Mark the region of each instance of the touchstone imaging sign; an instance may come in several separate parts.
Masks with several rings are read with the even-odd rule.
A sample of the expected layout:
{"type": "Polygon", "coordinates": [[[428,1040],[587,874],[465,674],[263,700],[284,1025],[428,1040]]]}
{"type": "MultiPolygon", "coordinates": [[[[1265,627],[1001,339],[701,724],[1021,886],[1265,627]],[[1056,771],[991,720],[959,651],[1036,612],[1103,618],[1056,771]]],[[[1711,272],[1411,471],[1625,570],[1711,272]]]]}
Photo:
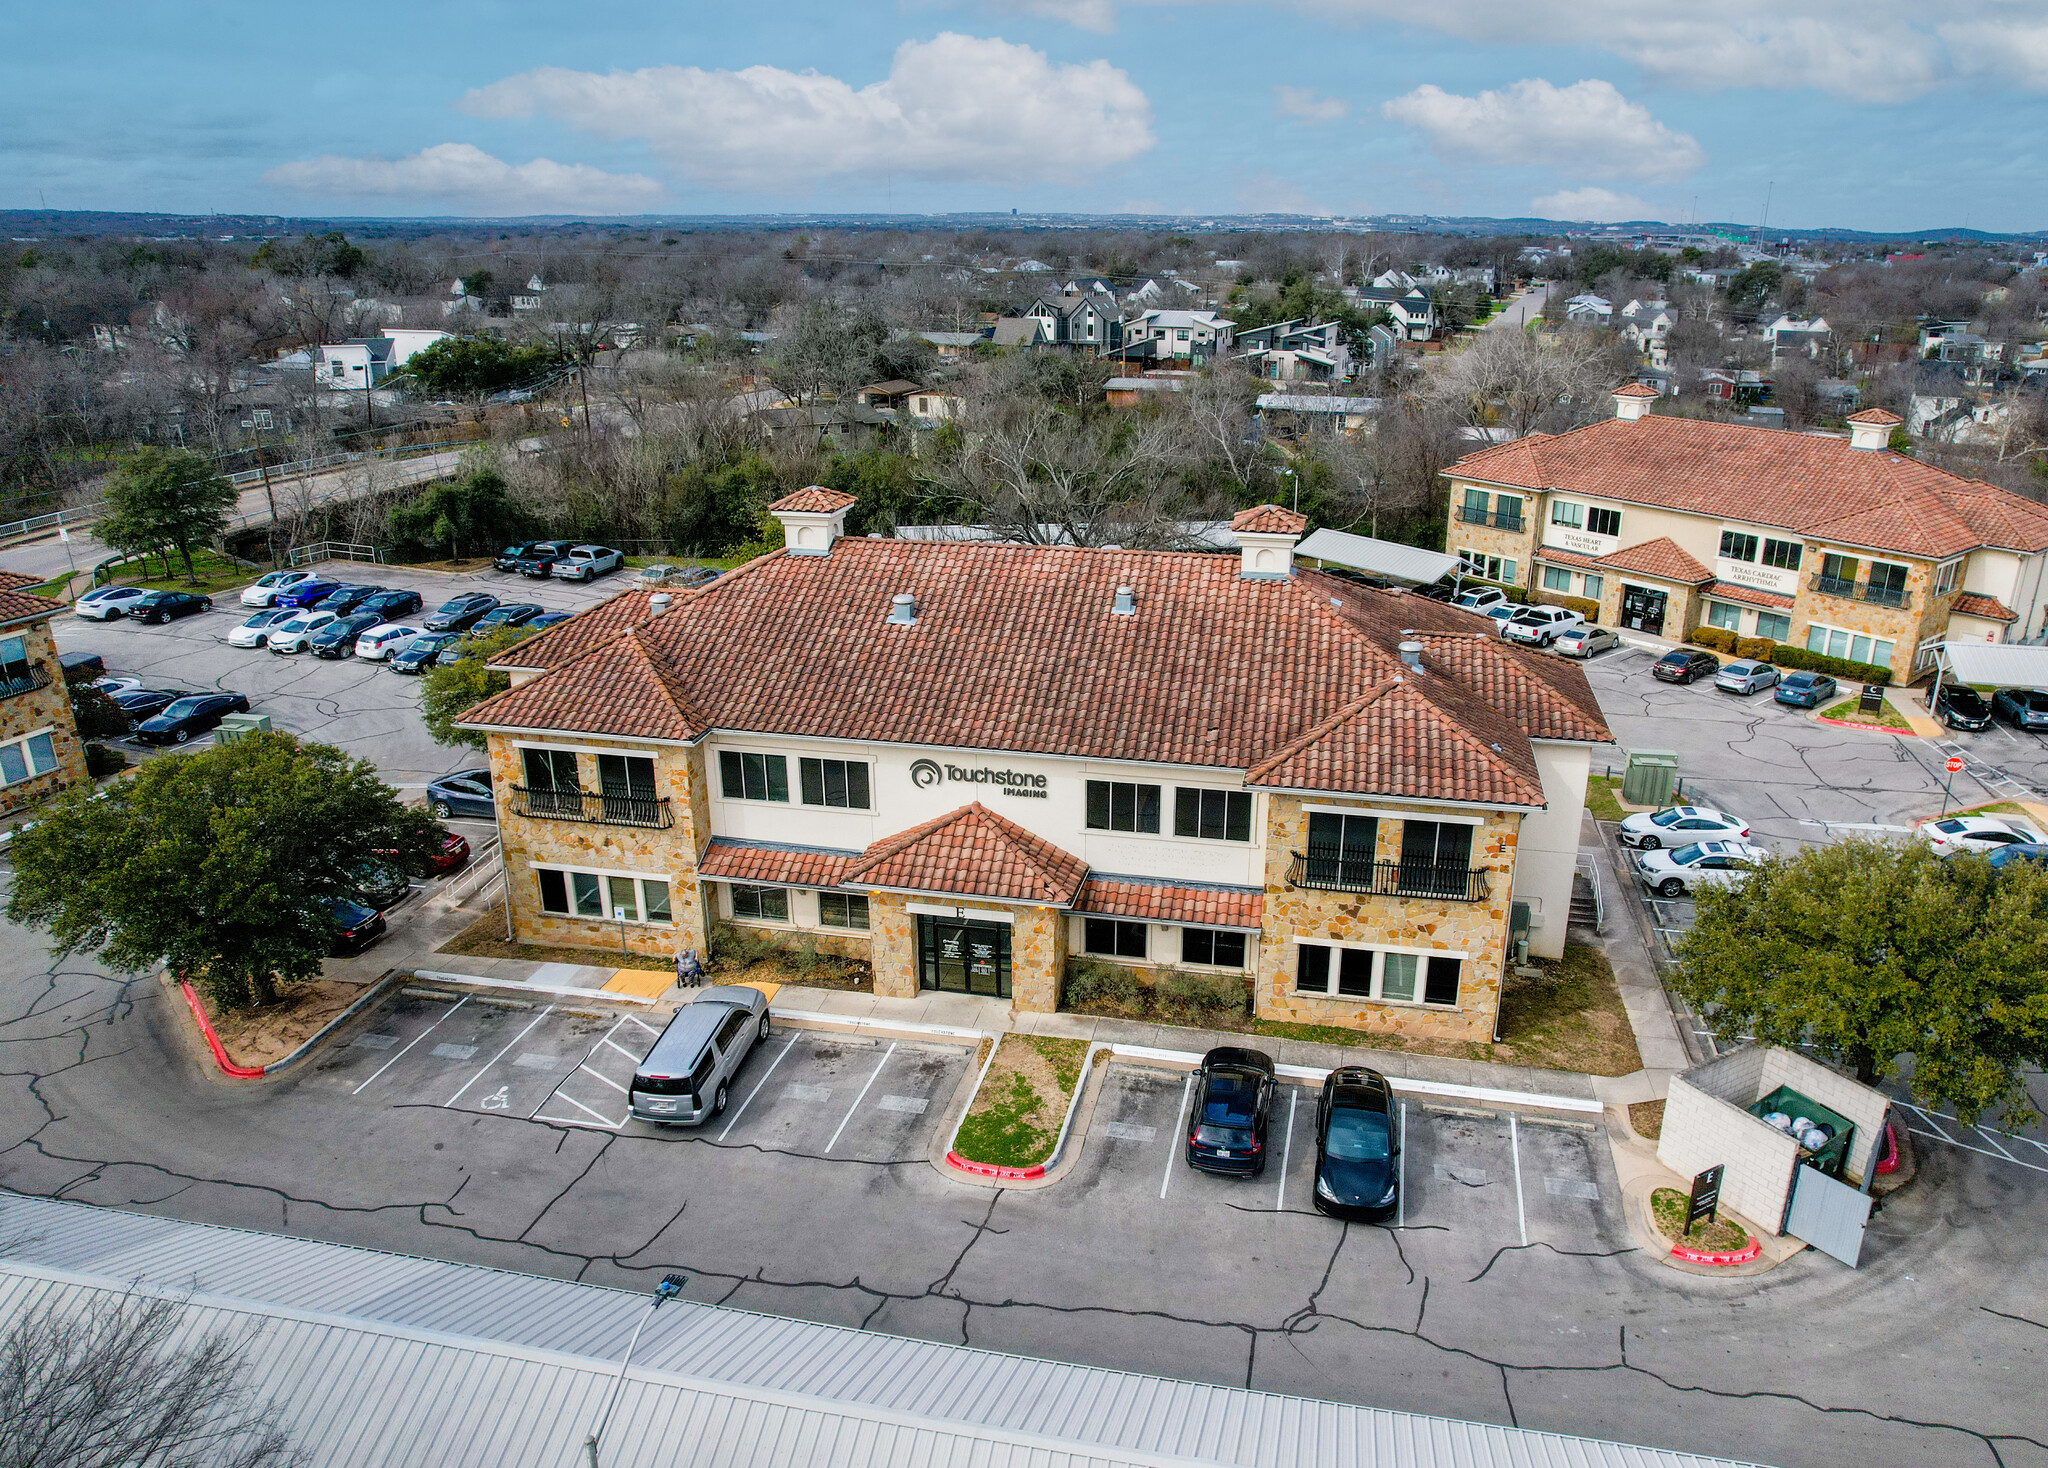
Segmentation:
{"type": "Polygon", "coordinates": [[[913,784],[920,789],[930,789],[943,783],[995,786],[1007,797],[1048,799],[1046,776],[1021,771],[988,767],[968,767],[921,758],[911,763],[910,773],[913,784]]]}

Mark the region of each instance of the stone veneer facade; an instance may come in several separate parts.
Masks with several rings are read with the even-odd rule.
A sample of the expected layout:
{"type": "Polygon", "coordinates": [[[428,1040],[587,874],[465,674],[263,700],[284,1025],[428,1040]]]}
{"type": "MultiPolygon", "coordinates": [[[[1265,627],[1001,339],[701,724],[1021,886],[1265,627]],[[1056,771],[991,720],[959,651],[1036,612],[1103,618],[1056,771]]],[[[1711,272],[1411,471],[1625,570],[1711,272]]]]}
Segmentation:
{"type": "Polygon", "coordinates": [[[24,638],[30,661],[48,675],[48,685],[0,699],[0,743],[48,730],[58,764],[53,771],[0,788],[0,817],[19,811],[88,776],[84,748],[76,730],[69,694],[47,620],[6,628],[0,636],[24,638]]]}

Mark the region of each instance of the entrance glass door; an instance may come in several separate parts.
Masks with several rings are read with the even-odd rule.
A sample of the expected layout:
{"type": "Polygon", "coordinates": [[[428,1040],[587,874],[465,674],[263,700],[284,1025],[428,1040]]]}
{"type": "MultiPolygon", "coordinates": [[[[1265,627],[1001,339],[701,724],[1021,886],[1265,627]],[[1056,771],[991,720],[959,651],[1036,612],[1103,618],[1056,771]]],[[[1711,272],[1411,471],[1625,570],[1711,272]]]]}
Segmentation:
{"type": "Polygon", "coordinates": [[[918,919],[920,985],[924,988],[1005,998],[1010,997],[1011,981],[1010,931],[1007,925],[956,921],[922,915],[918,919]]]}
{"type": "Polygon", "coordinates": [[[1666,593],[1624,583],[1620,614],[1621,623],[1632,629],[1659,635],[1663,629],[1667,600],[1666,593]]]}

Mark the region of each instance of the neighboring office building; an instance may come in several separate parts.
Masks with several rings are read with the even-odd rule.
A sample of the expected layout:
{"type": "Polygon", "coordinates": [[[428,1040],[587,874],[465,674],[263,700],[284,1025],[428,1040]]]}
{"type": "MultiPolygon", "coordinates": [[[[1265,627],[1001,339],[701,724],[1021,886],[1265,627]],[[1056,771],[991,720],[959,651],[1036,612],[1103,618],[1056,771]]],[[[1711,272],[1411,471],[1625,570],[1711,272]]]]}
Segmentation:
{"type": "Polygon", "coordinates": [[[1486,579],[1598,601],[1605,624],[1681,639],[1703,624],[1891,668],[1904,681],[1939,640],[2038,641],[2048,626],[2048,507],[2003,489],[1955,476],[1885,449],[1898,417],[1877,408],[1851,416],[1851,439],[1648,414],[1656,392],[1631,383],[1614,393],[1617,417],[1557,435],[1534,435],[1467,456],[1444,472],[1452,484],[1448,548],[1486,579]]]}
{"type": "Polygon", "coordinates": [[[12,814],[87,776],[85,753],[74,722],[69,693],[51,632],[51,618],[67,610],[62,602],[26,591],[38,578],[20,573],[0,572],[0,816],[12,814]]]}
{"type": "Polygon", "coordinates": [[[1502,644],[1482,619],[1419,597],[1370,590],[1294,566],[1303,519],[1271,505],[1235,517],[1236,556],[844,537],[851,497],[814,486],[773,504],[788,544],[692,593],[629,592],[505,654],[514,686],[463,716],[489,738],[516,926],[524,941],[626,946],[648,956],[704,946],[714,921],[870,961],[877,994],[911,997],[922,988],[987,994],[1036,1012],[1057,1007],[1069,954],[1148,970],[1172,965],[1245,978],[1267,1017],[1485,1042],[1493,1035],[1515,913],[1525,911],[1535,952],[1561,953],[1591,748],[1611,738],[1579,668],[1502,644]]]}

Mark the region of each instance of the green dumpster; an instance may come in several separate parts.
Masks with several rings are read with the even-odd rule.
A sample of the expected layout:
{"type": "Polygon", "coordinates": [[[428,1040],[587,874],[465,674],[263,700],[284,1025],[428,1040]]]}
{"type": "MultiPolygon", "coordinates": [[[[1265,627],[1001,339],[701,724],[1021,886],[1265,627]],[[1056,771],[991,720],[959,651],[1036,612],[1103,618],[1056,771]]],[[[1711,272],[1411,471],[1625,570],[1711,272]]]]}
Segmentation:
{"type": "Polygon", "coordinates": [[[1638,805],[1661,806],[1669,802],[1677,780],[1677,754],[1670,751],[1637,750],[1629,753],[1623,776],[1622,797],[1625,802],[1638,805]]]}

